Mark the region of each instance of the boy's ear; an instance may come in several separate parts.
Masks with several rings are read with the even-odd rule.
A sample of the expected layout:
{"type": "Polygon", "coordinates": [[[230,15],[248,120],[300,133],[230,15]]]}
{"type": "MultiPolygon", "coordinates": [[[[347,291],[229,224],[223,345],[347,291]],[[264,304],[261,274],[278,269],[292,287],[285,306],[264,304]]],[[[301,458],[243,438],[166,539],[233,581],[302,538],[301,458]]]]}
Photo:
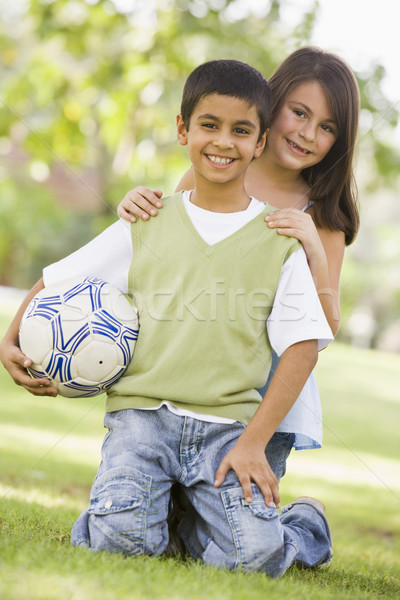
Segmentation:
{"type": "Polygon", "coordinates": [[[176,118],[177,132],[177,138],[180,145],[187,145],[188,142],[187,137],[187,130],[186,128],[181,114],[178,114],[176,118]]]}
{"type": "Polygon", "coordinates": [[[262,153],[265,147],[266,143],[267,136],[269,132],[268,128],[257,143],[254,153],[254,158],[258,158],[262,153]]]}

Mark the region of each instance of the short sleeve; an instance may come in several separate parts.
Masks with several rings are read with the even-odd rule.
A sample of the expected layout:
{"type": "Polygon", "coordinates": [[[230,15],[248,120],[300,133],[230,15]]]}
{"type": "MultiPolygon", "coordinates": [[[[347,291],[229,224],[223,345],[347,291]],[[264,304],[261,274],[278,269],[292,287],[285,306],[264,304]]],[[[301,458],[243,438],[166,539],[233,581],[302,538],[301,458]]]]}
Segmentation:
{"type": "Polygon", "coordinates": [[[279,357],[289,346],[302,341],[314,339],[318,340],[318,350],[324,349],[334,338],[325,316],[313,281],[304,250],[300,248],[290,256],[283,266],[280,279],[274,301],[273,308],[267,321],[268,333],[271,345],[279,357]]]}
{"type": "Polygon", "coordinates": [[[128,274],[132,258],[132,244],[130,224],[126,221],[119,220],[106,229],[99,235],[87,244],[63,259],[44,268],[43,277],[45,286],[73,277],[80,277],[91,276],[100,278],[121,290],[124,294],[128,292],[128,274]]]}

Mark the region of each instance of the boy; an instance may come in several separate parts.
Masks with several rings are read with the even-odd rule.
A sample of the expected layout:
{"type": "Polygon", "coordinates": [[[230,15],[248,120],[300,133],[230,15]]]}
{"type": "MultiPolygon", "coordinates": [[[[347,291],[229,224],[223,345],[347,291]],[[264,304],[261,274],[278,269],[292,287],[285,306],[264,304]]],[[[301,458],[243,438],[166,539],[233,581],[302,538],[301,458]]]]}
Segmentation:
{"type": "MultiPolygon", "coordinates": [[[[194,171],[195,189],[171,197],[164,209],[163,219],[144,224],[115,223],[87,246],[44,271],[45,284],[74,275],[93,275],[109,281],[135,298],[140,318],[140,333],[131,365],[107,396],[105,426],[109,429],[103,444],[102,461],[91,492],[91,504],[74,525],[71,541],[74,545],[129,554],[161,554],[168,545],[167,515],[171,486],[179,482],[186,509],[178,530],[187,550],[193,556],[215,566],[261,570],[274,577],[281,576],[295,560],[310,567],[329,561],[332,555],[329,528],[319,502],[303,498],[284,508],[280,517],[278,484],[265,456],[265,447],[282,419],[294,403],[317,360],[318,345],[333,339],[316,295],[303,251],[297,241],[264,229],[264,217],[271,210],[247,195],[243,178],[250,161],[264,150],[271,103],[269,85],[257,71],[239,61],[211,61],[193,70],[185,85],[177,129],[179,143],[187,146],[194,171]],[[265,382],[269,370],[271,344],[283,357],[263,400],[255,390],[265,382]]],[[[15,364],[29,366],[20,355],[13,362],[4,349],[5,365],[17,381],[29,387],[21,372],[17,376],[15,364]]],[[[5,344],[16,344],[21,308],[8,332],[5,344]]],[[[37,284],[23,305],[43,284],[37,284]]]]}

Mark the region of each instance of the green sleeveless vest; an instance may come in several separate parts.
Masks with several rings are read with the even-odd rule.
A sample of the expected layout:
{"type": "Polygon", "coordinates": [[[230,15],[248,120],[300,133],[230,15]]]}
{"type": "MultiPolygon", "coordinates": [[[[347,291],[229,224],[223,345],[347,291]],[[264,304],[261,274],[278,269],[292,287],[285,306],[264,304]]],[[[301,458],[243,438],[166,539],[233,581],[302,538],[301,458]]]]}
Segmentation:
{"type": "Polygon", "coordinates": [[[129,292],[135,300],[138,309],[140,330],[132,361],[124,375],[110,390],[106,402],[106,411],[115,411],[127,408],[157,408],[165,400],[180,408],[248,423],[260,402],[260,396],[256,390],[265,384],[270,369],[271,351],[266,328],[266,321],[273,305],[283,263],[300,245],[296,239],[279,235],[267,226],[263,218],[274,209],[268,207],[258,216],[227,238],[211,246],[202,239],[191,222],[179,193],[165,199],[162,214],[148,222],[139,221],[131,225],[133,248],[133,258],[129,274],[129,292]]]}

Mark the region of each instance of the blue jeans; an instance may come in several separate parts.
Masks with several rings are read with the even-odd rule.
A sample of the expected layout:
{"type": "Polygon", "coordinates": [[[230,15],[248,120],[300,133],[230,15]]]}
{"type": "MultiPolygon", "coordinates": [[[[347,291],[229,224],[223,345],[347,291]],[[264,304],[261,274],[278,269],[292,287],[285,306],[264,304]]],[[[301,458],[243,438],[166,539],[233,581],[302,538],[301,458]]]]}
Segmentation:
{"type": "Polygon", "coordinates": [[[247,503],[235,473],[230,470],[223,485],[217,489],[213,484],[216,471],[222,459],[234,445],[244,429],[243,424],[223,425],[175,415],[164,406],[155,412],[129,409],[106,414],[105,425],[109,430],[105,437],[102,452],[102,460],[92,488],[89,508],[83,512],[73,527],[71,541],[72,545],[133,555],[160,555],[168,545],[167,517],[171,485],[179,483],[188,508],[179,526],[179,533],[190,555],[208,564],[231,569],[261,570],[273,577],[280,577],[295,560],[307,566],[316,566],[331,559],[332,554],[329,527],[324,515],[307,503],[294,503],[285,507],[280,515],[277,509],[267,507],[257,486],[253,485],[253,503],[247,503]]]}

